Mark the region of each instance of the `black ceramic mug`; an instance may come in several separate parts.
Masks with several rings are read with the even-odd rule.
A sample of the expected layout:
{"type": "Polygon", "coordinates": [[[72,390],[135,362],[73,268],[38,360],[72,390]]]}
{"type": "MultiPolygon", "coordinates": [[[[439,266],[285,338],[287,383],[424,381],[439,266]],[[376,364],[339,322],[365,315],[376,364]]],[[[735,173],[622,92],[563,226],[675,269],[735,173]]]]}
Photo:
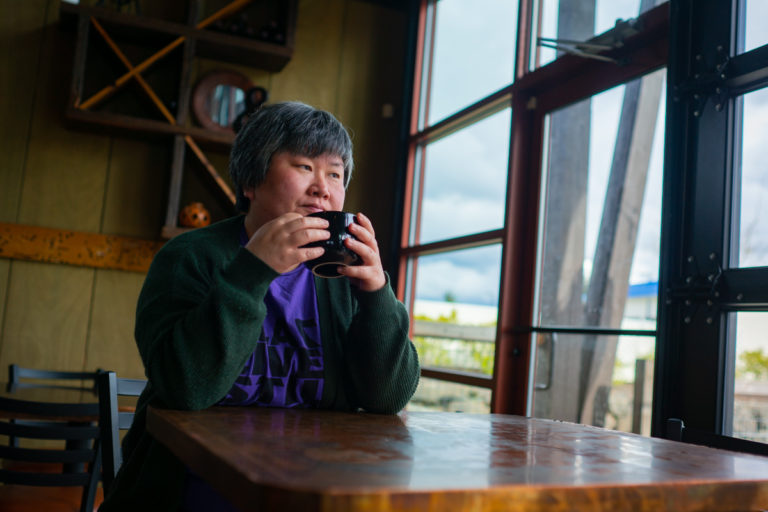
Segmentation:
{"type": "Polygon", "coordinates": [[[344,245],[344,240],[348,238],[356,238],[348,232],[348,226],[355,221],[355,216],[350,213],[338,211],[325,211],[310,214],[309,216],[324,218],[329,222],[328,230],[331,234],[329,239],[313,242],[303,247],[322,247],[326,250],[323,255],[315,259],[305,262],[315,275],[326,278],[332,278],[341,276],[337,271],[337,266],[358,265],[362,263],[359,256],[344,245]]]}

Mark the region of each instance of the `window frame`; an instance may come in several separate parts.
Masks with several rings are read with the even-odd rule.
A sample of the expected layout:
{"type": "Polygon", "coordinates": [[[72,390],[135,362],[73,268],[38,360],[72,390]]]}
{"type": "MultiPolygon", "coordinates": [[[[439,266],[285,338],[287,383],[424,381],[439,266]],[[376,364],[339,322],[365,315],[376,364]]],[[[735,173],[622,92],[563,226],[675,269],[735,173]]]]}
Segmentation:
{"type": "Polygon", "coordinates": [[[681,418],[686,426],[726,437],[732,434],[734,325],[728,320],[731,312],[768,311],[768,267],[739,268],[729,265],[738,254],[731,238],[739,235],[733,213],[737,203],[742,94],[768,87],[768,44],[743,53],[739,35],[744,31],[744,0],[726,2],[703,2],[677,1],[671,15],[671,25],[680,28],[670,42],[670,63],[665,168],[680,170],[665,177],[662,210],[662,256],[659,288],[664,290],[664,307],[659,309],[660,349],[664,351],[657,359],[653,420],[653,431],[663,435],[668,418],[681,418]]]}
{"type": "Polygon", "coordinates": [[[512,83],[431,126],[421,126],[428,117],[419,106],[428,104],[430,52],[434,41],[427,27],[435,25],[434,0],[421,0],[418,10],[410,117],[407,135],[407,161],[404,183],[402,229],[399,242],[397,291],[399,299],[413,305],[414,285],[407,280],[415,257],[497,243],[503,244],[494,370],[491,377],[437,368],[422,368],[422,376],[488,388],[492,391],[491,412],[527,415],[532,387],[530,380],[532,336],[538,329],[533,326],[534,296],[544,118],[550,112],[665,66],[667,53],[668,7],[663,5],[640,15],[638,19],[639,32],[625,40],[623,47],[608,53],[623,65],[565,55],[542,67],[529,71],[534,10],[532,0],[520,0],[514,78],[512,83]],[[412,219],[418,219],[419,202],[413,200],[423,185],[423,162],[419,158],[420,147],[468,126],[509,106],[512,110],[509,163],[504,226],[500,229],[424,244],[411,244],[412,219]]]}

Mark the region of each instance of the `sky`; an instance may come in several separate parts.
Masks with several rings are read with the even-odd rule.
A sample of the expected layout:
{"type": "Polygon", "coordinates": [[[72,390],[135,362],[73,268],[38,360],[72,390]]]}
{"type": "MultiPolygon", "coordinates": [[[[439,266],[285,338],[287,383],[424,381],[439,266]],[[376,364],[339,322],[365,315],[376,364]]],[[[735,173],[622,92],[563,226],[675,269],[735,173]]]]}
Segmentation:
{"type": "MultiPolygon", "coordinates": [[[[505,110],[466,129],[455,133],[429,146],[426,152],[425,198],[423,205],[421,243],[428,242],[502,227],[509,141],[510,110],[505,110]]],[[[516,2],[503,2],[499,0],[439,0],[432,98],[429,119],[431,124],[512,82],[514,56],[514,31],[510,31],[510,20],[516,19],[516,2]]],[[[448,294],[460,302],[495,305],[498,301],[500,246],[482,248],[420,258],[416,289],[417,298],[441,300],[448,294]]],[[[742,243],[742,264],[768,264],[768,223],[757,222],[768,190],[768,171],[762,163],[768,161],[768,147],[761,138],[768,130],[768,91],[759,91],[745,96],[743,152],[744,194],[742,204],[744,226],[750,226],[746,243],[742,243]]],[[[587,232],[585,238],[585,270],[589,270],[596,240],[624,88],[620,86],[594,97],[592,103],[592,135],[590,147],[590,180],[588,188],[587,232]]],[[[657,280],[658,265],[663,147],[663,119],[664,97],[663,93],[654,140],[644,203],[630,282],[637,283],[657,280]]],[[[640,0],[597,0],[596,33],[610,29],[620,19],[636,17],[640,0]]],[[[768,0],[747,0],[746,50],[768,43],[768,32],[764,28],[768,15],[768,0]]],[[[541,35],[552,37],[556,36],[557,6],[555,0],[544,0],[541,35]]],[[[545,61],[554,57],[554,52],[541,54],[545,61]]]]}

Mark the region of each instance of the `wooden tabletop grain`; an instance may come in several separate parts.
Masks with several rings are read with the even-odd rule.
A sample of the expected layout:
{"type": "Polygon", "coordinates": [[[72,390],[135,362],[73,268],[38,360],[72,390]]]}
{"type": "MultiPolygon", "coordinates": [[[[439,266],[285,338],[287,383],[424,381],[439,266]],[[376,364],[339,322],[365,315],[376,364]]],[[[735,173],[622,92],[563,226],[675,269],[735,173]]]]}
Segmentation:
{"type": "Polygon", "coordinates": [[[240,407],[215,407],[200,412],[150,409],[147,422],[149,432],[241,510],[255,510],[351,512],[418,511],[557,511],[574,510],[619,511],[759,510],[768,508],[768,458],[731,452],[563,422],[506,415],[450,413],[406,412],[394,416],[309,410],[294,410],[240,407]]]}

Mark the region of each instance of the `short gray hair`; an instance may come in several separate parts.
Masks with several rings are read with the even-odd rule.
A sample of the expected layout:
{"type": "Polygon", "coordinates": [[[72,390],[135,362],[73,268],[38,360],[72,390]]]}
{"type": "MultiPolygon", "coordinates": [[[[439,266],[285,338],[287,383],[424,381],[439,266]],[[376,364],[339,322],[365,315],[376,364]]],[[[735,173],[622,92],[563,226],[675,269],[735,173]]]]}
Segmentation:
{"type": "Polygon", "coordinates": [[[264,181],[273,155],[283,151],[298,155],[313,157],[328,154],[341,157],[344,167],[344,187],[348,186],[354,166],[351,139],[346,129],[333,115],[300,102],[285,102],[263,106],[249,116],[248,120],[238,133],[230,153],[229,172],[236,190],[237,207],[240,211],[247,212],[251,201],[243,195],[244,188],[257,187],[264,181]]]}

